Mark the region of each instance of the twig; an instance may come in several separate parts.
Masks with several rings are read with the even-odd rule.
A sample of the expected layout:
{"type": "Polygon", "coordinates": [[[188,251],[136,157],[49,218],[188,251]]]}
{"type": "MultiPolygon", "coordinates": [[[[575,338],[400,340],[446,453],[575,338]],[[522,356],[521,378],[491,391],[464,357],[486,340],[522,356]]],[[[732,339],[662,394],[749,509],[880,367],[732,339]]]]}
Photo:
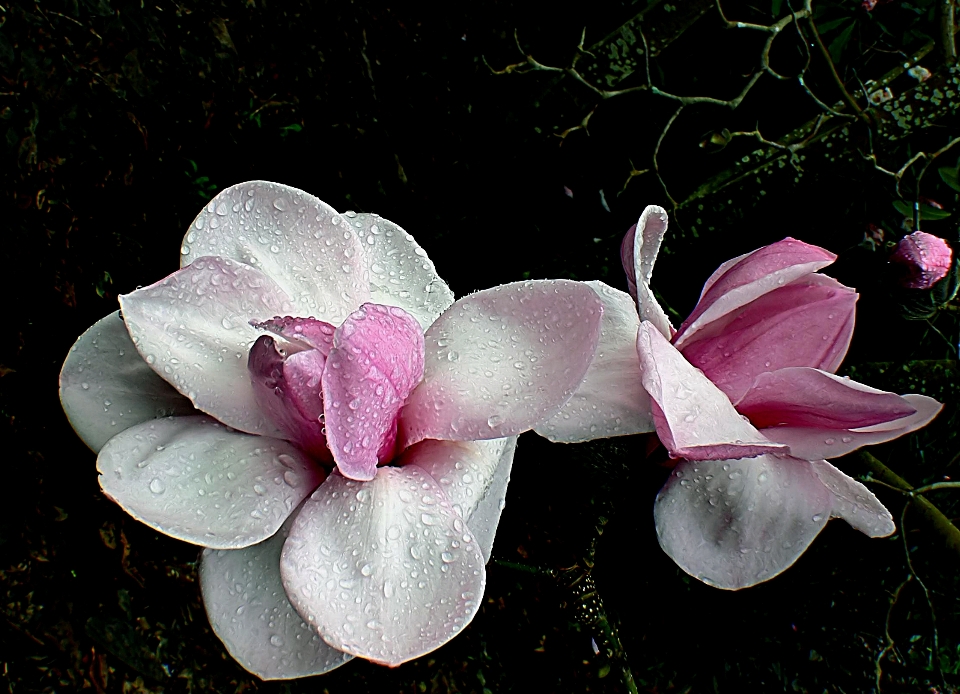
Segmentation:
{"type": "MultiPolygon", "coordinates": [[[[867,478],[866,482],[878,482],[887,487],[906,494],[915,502],[918,513],[930,523],[938,533],[948,549],[960,556],[960,530],[932,503],[924,497],[905,480],[900,477],[869,452],[860,450],[857,455],[873,475],[873,479],[867,478]]],[[[943,482],[938,484],[944,485],[949,483],[943,482]]],[[[919,488],[926,491],[925,487],[919,488]]],[[[930,487],[935,485],[926,485],[930,487]]]]}
{"type": "Polygon", "coordinates": [[[933,643],[933,647],[929,664],[938,674],[943,683],[943,675],[939,660],[939,638],[936,623],[936,615],[929,590],[912,563],[907,537],[905,521],[907,512],[914,498],[912,498],[905,503],[901,514],[900,531],[904,547],[906,562],[911,576],[915,577],[917,581],[923,590],[930,612],[933,643]]]}
{"type": "Polygon", "coordinates": [[[897,588],[892,595],[885,622],[885,635],[886,643],[884,647],[877,656],[875,663],[876,683],[876,687],[878,694],[881,692],[882,667],[882,660],[891,652],[895,652],[896,648],[894,640],[891,634],[891,624],[893,611],[902,591],[906,586],[914,577],[911,572],[907,577],[897,588]]]}

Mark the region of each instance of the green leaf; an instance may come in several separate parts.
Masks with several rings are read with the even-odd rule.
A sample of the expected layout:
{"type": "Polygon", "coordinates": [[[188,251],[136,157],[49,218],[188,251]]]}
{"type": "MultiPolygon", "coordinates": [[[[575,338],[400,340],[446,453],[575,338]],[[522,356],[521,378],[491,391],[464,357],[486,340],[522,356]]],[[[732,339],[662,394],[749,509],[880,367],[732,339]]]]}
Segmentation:
{"type": "Polygon", "coordinates": [[[782,0],[772,0],[771,7],[771,13],[774,18],[777,18],[781,10],[782,0]]]}
{"type": "MultiPolygon", "coordinates": [[[[947,210],[939,209],[926,204],[920,204],[920,216],[921,220],[929,220],[933,221],[948,218],[952,214],[947,210]]],[[[894,208],[905,217],[913,218],[913,206],[901,200],[893,201],[894,208]]]]}
{"type": "Polygon", "coordinates": [[[951,188],[959,192],[960,192],[960,178],[958,178],[958,169],[953,167],[944,167],[938,169],[938,172],[943,181],[951,188]]]}
{"type": "Polygon", "coordinates": [[[849,25],[843,30],[837,38],[832,41],[829,47],[829,51],[831,58],[835,64],[839,63],[842,52],[849,40],[855,27],[855,22],[851,21],[849,25]]]}
{"type": "Polygon", "coordinates": [[[844,17],[837,19],[822,23],[817,26],[818,31],[821,35],[829,32],[847,22],[852,22],[853,20],[849,17],[844,17]]]}

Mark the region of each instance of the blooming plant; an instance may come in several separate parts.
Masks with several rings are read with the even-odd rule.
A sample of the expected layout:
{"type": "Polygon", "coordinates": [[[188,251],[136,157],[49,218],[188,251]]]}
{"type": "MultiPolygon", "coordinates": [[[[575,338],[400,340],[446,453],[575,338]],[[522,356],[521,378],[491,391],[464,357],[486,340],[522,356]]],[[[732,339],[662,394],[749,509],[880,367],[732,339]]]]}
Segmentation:
{"type": "MultiPolygon", "coordinates": [[[[137,519],[169,535],[204,547],[199,578],[211,625],[238,663],[264,679],[292,678],[327,672],[355,656],[397,666],[442,645],[469,623],[479,607],[518,434],[545,420],[563,422],[591,401],[588,393],[570,402],[604,341],[623,341],[615,310],[605,320],[603,306],[623,300],[610,290],[570,281],[523,282],[481,291],[457,301],[412,236],[390,222],[371,214],[338,213],[315,197],[286,186],[250,181],[217,194],[192,223],[181,248],[181,269],[158,282],[121,297],[121,312],[103,318],[79,338],[63,365],[60,384],[61,403],[77,433],[96,452],[102,490],[137,519]]],[[[612,426],[628,429],[636,423],[622,420],[612,426]]]]}
{"type": "Polygon", "coordinates": [[[660,545],[683,570],[708,584],[727,589],[745,588],[778,575],[799,557],[831,517],[841,518],[873,538],[889,535],[896,529],[890,514],[869,490],[826,461],[865,445],[887,441],[923,426],[939,412],[941,405],[927,396],[890,394],[834,375],[848,349],[853,332],[856,292],[817,272],[836,258],[823,249],[788,238],[723,263],[708,280],[693,313],[675,330],[649,288],[654,263],[668,223],[663,208],[648,207],[623,241],[622,259],[641,319],[636,342],[639,380],[609,379],[621,391],[642,387],[650,399],[650,414],[661,442],[678,462],[656,500],[654,514],[660,545]]]}

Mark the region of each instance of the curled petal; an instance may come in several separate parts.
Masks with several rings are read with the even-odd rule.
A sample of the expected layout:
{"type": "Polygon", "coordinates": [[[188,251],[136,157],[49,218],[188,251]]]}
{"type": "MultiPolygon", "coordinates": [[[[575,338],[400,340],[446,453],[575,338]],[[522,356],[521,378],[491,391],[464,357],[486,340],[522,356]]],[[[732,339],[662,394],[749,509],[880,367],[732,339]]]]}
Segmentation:
{"type": "Polygon", "coordinates": [[[743,396],[759,374],[788,367],[811,367],[832,372],[839,366],[849,347],[854,325],[857,293],[828,277],[810,275],[791,284],[767,293],[736,312],[729,313],[703,329],[679,348],[686,358],[701,370],[735,402],[743,396]]]}
{"type": "Polygon", "coordinates": [[[669,339],[675,332],[669,320],[657,301],[650,286],[654,265],[663,239],[667,231],[668,219],[666,211],[662,207],[650,205],[645,208],[638,221],[627,233],[621,247],[621,259],[628,277],[628,285],[632,294],[636,298],[641,320],[649,321],[669,339]]]}
{"type": "Polygon", "coordinates": [[[595,354],[600,335],[602,304],[595,292],[586,284],[564,280],[514,283],[471,294],[455,303],[430,327],[425,336],[425,363],[423,383],[414,391],[401,414],[401,443],[404,448],[426,438],[453,440],[478,440],[516,435],[555,415],[580,385],[595,354]]]}
{"type": "Polygon", "coordinates": [[[821,248],[804,243],[791,238],[786,238],[781,241],[764,247],[723,265],[708,279],[697,305],[678,331],[674,341],[679,349],[701,328],[765,294],[829,265],[836,259],[835,255],[821,248]]]}
{"type": "Polygon", "coordinates": [[[830,430],[850,429],[870,426],[903,418],[915,413],[916,409],[905,399],[895,394],[880,390],[812,368],[786,368],[770,373],[764,373],[757,377],[749,391],[736,405],[738,411],[749,418],[752,424],[760,429],[779,426],[800,426],[830,430]]]}
{"type": "Polygon", "coordinates": [[[199,576],[204,605],[212,627],[229,652],[245,669],[264,680],[290,679],[327,673],[353,658],[331,647],[300,617],[287,598],[280,576],[280,557],[283,544],[287,538],[294,513],[271,538],[250,547],[234,550],[204,549],[199,567],[199,576]]]}
{"type": "Polygon", "coordinates": [[[270,278],[254,268],[223,258],[200,258],[191,265],[176,272],[157,283],[120,297],[123,318],[139,353],[157,373],[193,402],[195,407],[234,428],[254,434],[275,435],[280,433],[263,415],[258,407],[247,370],[248,350],[261,333],[249,322],[290,311],[290,298],[270,278]]]}
{"type": "Polygon", "coordinates": [[[326,359],[318,349],[309,349],[291,354],[285,357],[279,353],[272,337],[264,335],[260,337],[250,350],[248,366],[256,400],[261,410],[282,433],[284,438],[295,443],[314,459],[329,462],[331,458],[324,434],[322,421],[323,407],[321,392],[321,379],[326,359]]]}
{"type": "MultiPolygon", "coordinates": [[[[220,256],[251,266],[271,277],[294,300],[295,310],[281,312],[315,317],[337,325],[370,296],[364,249],[343,216],[314,196],[292,187],[263,181],[251,181],[228,187],[211,200],[191,225],[183,241],[181,266],[185,267],[203,256],[220,256]]],[[[258,321],[270,316],[258,316],[258,321]]]]}
{"type": "Polygon", "coordinates": [[[400,468],[384,466],[370,482],[349,481],[337,471],[311,496],[295,521],[281,556],[281,576],[291,603],[333,648],[393,667],[429,652],[446,643],[471,621],[481,603],[485,582],[485,571],[479,547],[463,520],[456,514],[433,478],[414,464],[400,468]]]}
{"type": "Polygon", "coordinates": [[[137,351],[118,312],[113,312],[84,332],[70,350],[60,373],[60,397],[63,408],[71,424],[83,441],[96,452],[112,437],[130,427],[152,419],[173,415],[185,415],[195,411],[192,404],[165,381],[146,363],[137,351]]]}
{"type": "Polygon", "coordinates": [[[196,544],[219,549],[235,549],[255,544],[273,535],[292,511],[323,479],[324,473],[289,442],[244,434],[230,429],[205,416],[172,417],[145,422],[114,436],[100,452],[97,462],[102,490],[133,517],[169,536],[196,544]]]}
{"type": "Polygon", "coordinates": [[[894,533],[896,528],[891,514],[880,502],[872,492],[859,482],[851,478],[825,460],[811,461],[812,468],[822,483],[834,496],[831,514],[832,518],[842,518],[854,528],[871,537],[886,537],[894,533]]]}
{"type": "Polygon", "coordinates": [[[323,397],[327,439],[335,460],[342,473],[351,479],[368,480],[375,476],[378,461],[392,458],[396,437],[398,413],[411,392],[423,376],[424,340],[418,321],[398,307],[366,304],[353,313],[337,331],[322,379],[323,397]]]}
{"type": "Polygon", "coordinates": [[[765,455],[756,458],[699,462],[681,461],[673,471],[655,501],[654,514],[659,542],[664,551],[687,573],[712,586],[733,590],[749,587],[772,578],[791,566],[828,522],[834,507],[834,497],[808,462],[765,455]]]}
{"type": "Polygon", "coordinates": [[[536,432],[552,441],[570,443],[614,436],[651,432],[654,428],[649,396],[641,385],[641,374],[636,352],[636,338],[639,325],[639,319],[633,303],[628,295],[601,282],[587,282],[597,293],[603,303],[600,339],[594,359],[578,389],[557,415],[535,427],[536,432]]]}
{"type": "Polygon", "coordinates": [[[433,263],[411,235],[397,225],[375,214],[359,213],[354,216],[345,212],[346,220],[360,239],[370,276],[371,302],[400,307],[416,318],[424,332],[454,301],[454,294],[437,273],[433,263]]]}
{"type": "Polygon", "coordinates": [[[931,421],[942,409],[943,405],[930,397],[916,394],[907,394],[900,397],[911,407],[917,410],[914,414],[875,425],[853,429],[826,429],[819,427],[781,426],[766,428],[762,432],[766,438],[782,443],[788,447],[792,456],[808,460],[816,460],[840,457],[864,446],[886,442],[921,428],[931,421]]]}
{"type": "Polygon", "coordinates": [[[480,441],[449,441],[429,439],[409,447],[398,462],[401,465],[414,465],[424,470],[438,483],[457,514],[467,521],[479,544],[485,560],[489,560],[495,533],[505,502],[505,495],[516,447],[517,437],[480,441]]]}
{"type": "Polygon", "coordinates": [[[638,332],[637,349],[640,359],[643,385],[653,401],[653,414],[658,436],[672,457],[693,460],[725,460],[733,456],[746,457],[785,450],[785,446],[769,441],[738,413],[725,395],[701,372],[687,362],[684,358],[652,324],[643,321],[638,332]]]}

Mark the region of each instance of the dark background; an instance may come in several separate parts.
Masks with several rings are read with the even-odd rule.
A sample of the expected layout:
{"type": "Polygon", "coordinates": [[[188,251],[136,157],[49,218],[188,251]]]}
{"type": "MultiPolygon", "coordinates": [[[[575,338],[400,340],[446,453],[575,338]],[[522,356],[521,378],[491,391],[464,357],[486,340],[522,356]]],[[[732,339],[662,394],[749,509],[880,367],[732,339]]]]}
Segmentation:
{"type": "MultiPolygon", "coordinates": [[[[822,112],[795,83],[764,76],[737,109],[705,104],[687,107],[664,138],[657,159],[676,211],[652,168],[652,153],[676,103],[641,91],[605,99],[557,72],[494,75],[492,70],[523,61],[512,36],[543,65],[568,66],[585,26],[588,47],[648,6],[642,2],[585,3],[566,10],[542,0],[438,5],[374,2],[57,0],[0,6],[1,291],[7,327],[0,342],[0,433],[7,472],[0,526],[0,662],[9,692],[265,691],[383,692],[626,692],[621,659],[603,654],[615,629],[643,692],[869,692],[947,692],[960,684],[959,558],[931,528],[907,515],[907,535],[871,541],[840,522],[832,523],[792,569],[767,584],[731,594],[688,579],[657,547],[651,504],[667,473],[643,436],[576,446],[551,445],[531,434],[522,437],[481,611],[466,631],[436,652],[392,670],[357,660],[319,679],[264,684],[233,663],[207,625],[196,579],[197,548],[159,535],[131,519],[99,492],[93,455],[71,431],[56,398],[58,370],[72,342],[93,322],[117,308],[117,296],[175,271],[182,233],[209,197],[228,185],[255,178],[281,182],[312,193],[339,210],[375,211],[413,233],[457,295],[522,278],[598,279],[625,290],[618,243],[647,203],[668,206],[672,226],[654,276],[655,287],[680,318],[690,311],[709,272],[730,257],[791,235],[841,254],[828,273],[861,291],[857,331],[845,372],[877,387],[936,395],[948,408],[929,429],[872,452],[916,486],[957,474],[957,319],[945,296],[899,292],[886,260],[890,245],[906,231],[892,202],[929,198],[953,213],[957,198],[935,169],[953,165],[960,150],[941,156],[918,187],[908,175],[902,192],[859,153],[873,148],[892,172],[919,151],[934,152],[957,135],[956,107],[895,139],[874,122],[810,145],[761,185],[751,176],[712,195],[689,196],[710,177],[742,164],[760,144],[742,136],[725,147],[700,146],[713,132],[760,129],[767,139],[781,138],[822,112]],[[583,589],[592,541],[601,614],[583,589]],[[870,223],[885,233],[882,242],[864,242],[870,223]],[[933,321],[904,319],[920,306],[933,321]]],[[[675,31],[651,62],[652,84],[672,93],[732,98],[756,69],[765,34],[726,29],[712,4],[692,1],[702,16],[672,29],[677,7],[652,1],[648,33],[675,31]]],[[[877,80],[937,34],[933,3],[887,2],[868,14],[854,1],[818,5],[822,31],[849,91],[868,76],[877,80]]],[[[784,30],[770,56],[786,75],[805,68],[804,41],[784,30]]],[[[787,5],[766,0],[759,7],[733,2],[723,5],[729,18],[765,24],[784,15],[787,5]]],[[[815,53],[806,80],[825,103],[839,103],[841,94],[815,53]]],[[[929,495],[950,517],[960,516],[955,490],[929,495]]],[[[938,47],[924,61],[942,82],[951,76],[938,47]]],[[[956,222],[950,217],[922,225],[954,241],[956,222]]],[[[899,520],[905,498],[880,488],[877,493],[899,520]]],[[[867,471],[852,455],[837,464],[854,476],[867,471]]],[[[642,85],[642,68],[620,87],[642,85]]],[[[916,86],[901,76],[897,94],[916,86]]]]}

